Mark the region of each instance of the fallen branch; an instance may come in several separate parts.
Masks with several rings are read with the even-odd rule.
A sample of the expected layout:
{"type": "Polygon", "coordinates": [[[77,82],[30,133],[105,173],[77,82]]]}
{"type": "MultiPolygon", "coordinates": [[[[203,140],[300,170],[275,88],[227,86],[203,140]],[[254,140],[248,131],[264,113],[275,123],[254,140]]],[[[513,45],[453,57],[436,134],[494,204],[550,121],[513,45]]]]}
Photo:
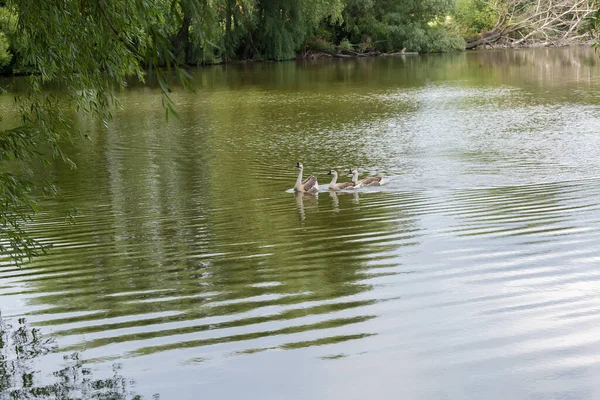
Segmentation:
{"type": "Polygon", "coordinates": [[[589,17],[595,10],[592,3],[587,0],[538,0],[534,4],[529,0],[506,0],[504,12],[499,12],[498,19],[491,33],[477,40],[467,43],[466,48],[471,49],[481,46],[493,44],[501,40],[510,41],[513,46],[518,46],[535,38],[542,38],[547,42],[573,41],[583,39],[578,29],[589,17]]]}

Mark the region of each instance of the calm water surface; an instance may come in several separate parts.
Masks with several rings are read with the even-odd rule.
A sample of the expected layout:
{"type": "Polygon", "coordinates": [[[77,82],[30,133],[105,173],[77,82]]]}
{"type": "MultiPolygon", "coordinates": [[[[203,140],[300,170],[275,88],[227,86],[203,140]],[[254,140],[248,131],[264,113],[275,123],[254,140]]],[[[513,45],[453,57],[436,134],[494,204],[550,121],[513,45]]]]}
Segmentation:
{"type": "MultiPolygon", "coordinates": [[[[429,399],[484,398],[581,399],[600,397],[600,87],[600,70],[593,51],[585,47],[370,59],[210,67],[192,71],[198,92],[174,94],[181,120],[165,122],[158,89],[133,87],[119,94],[124,107],[107,129],[97,122],[78,121],[92,137],[69,150],[80,168],[74,172],[58,162],[48,174],[61,185],[61,197],[43,202],[42,213],[30,227],[35,236],[54,246],[51,252],[18,269],[0,266],[0,310],[9,321],[24,316],[47,334],[55,336],[62,352],[40,359],[40,368],[52,372],[63,364],[62,354],[79,351],[98,375],[110,375],[114,362],[122,364],[123,375],[136,381],[135,390],[148,398],[158,392],[163,399],[429,399]],[[365,175],[379,173],[389,176],[389,186],[352,193],[328,193],[326,171],[333,166],[341,172],[355,166],[365,175]],[[297,160],[304,161],[305,172],[317,174],[323,190],[317,196],[288,193],[295,180],[297,160]],[[65,222],[62,214],[73,205],[83,212],[72,227],[65,222]]],[[[0,107],[10,107],[8,95],[0,107]]]]}

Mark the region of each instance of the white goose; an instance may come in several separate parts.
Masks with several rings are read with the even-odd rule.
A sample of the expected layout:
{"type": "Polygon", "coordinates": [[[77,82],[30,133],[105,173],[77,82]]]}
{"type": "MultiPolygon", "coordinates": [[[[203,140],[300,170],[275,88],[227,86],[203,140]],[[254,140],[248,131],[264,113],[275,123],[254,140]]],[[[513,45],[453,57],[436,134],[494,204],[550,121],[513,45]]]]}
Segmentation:
{"type": "Polygon", "coordinates": [[[352,175],[352,181],[357,187],[366,186],[378,186],[382,185],[386,183],[385,177],[381,176],[369,177],[358,180],[358,171],[355,167],[349,171],[349,175],[352,175]]]}
{"type": "Polygon", "coordinates": [[[295,167],[299,169],[299,173],[294,189],[297,192],[314,192],[318,191],[318,185],[317,178],[312,175],[308,177],[304,180],[302,180],[303,171],[303,167],[302,163],[297,162],[295,167]]]}
{"type": "Polygon", "coordinates": [[[330,170],[327,174],[332,176],[332,179],[328,187],[331,190],[336,191],[348,189],[354,189],[358,187],[354,182],[336,183],[337,181],[338,175],[337,171],[333,170],[330,170]]]}

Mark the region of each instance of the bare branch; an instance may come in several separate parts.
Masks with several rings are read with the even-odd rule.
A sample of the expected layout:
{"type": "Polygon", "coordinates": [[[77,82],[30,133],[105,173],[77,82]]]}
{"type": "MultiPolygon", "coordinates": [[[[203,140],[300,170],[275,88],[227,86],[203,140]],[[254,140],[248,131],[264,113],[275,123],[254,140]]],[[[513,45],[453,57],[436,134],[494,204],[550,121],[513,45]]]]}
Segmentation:
{"type": "Polygon", "coordinates": [[[494,5],[499,12],[498,19],[492,31],[487,36],[467,44],[467,49],[473,48],[479,45],[487,45],[502,40],[517,46],[527,41],[536,38],[542,38],[548,42],[567,41],[577,41],[582,39],[586,36],[579,34],[579,28],[590,15],[595,12],[594,5],[588,0],[506,0],[501,4],[495,0],[494,5]]]}

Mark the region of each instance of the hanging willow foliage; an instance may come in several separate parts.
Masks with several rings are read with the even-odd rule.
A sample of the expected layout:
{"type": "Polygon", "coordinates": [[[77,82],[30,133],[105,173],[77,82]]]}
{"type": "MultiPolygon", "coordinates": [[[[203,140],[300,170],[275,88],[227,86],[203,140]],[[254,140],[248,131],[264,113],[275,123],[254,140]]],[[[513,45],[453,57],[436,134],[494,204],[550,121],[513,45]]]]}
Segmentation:
{"type": "Polygon", "coordinates": [[[53,0],[8,0],[5,7],[14,19],[14,33],[20,40],[19,56],[21,64],[28,68],[27,85],[14,100],[14,107],[20,116],[18,126],[0,132],[0,252],[17,263],[44,250],[44,246],[29,237],[22,228],[37,210],[36,195],[56,194],[56,189],[49,181],[36,188],[32,178],[38,170],[53,159],[61,159],[73,168],[74,164],[62,150],[61,145],[73,135],[72,111],[76,110],[101,119],[106,123],[111,120],[111,109],[118,105],[114,90],[124,87],[128,77],[136,77],[142,81],[146,78],[145,65],[155,75],[161,86],[167,117],[174,112],[163,66],[176,72],[183,84],[187,85],[186,75],[175,62],[170,39],[164,27],[164,15],[171,15],[173,19],[179,18],[182,3],[194,9],[194,2],[150,0],[83,0],[75,1],[53,0]],[[61,87],[60,95],[44,91],[44,87],[51,84],[61,87]],[[50,149],[49,154],[39,152],[41,146],[50,149]]]}

